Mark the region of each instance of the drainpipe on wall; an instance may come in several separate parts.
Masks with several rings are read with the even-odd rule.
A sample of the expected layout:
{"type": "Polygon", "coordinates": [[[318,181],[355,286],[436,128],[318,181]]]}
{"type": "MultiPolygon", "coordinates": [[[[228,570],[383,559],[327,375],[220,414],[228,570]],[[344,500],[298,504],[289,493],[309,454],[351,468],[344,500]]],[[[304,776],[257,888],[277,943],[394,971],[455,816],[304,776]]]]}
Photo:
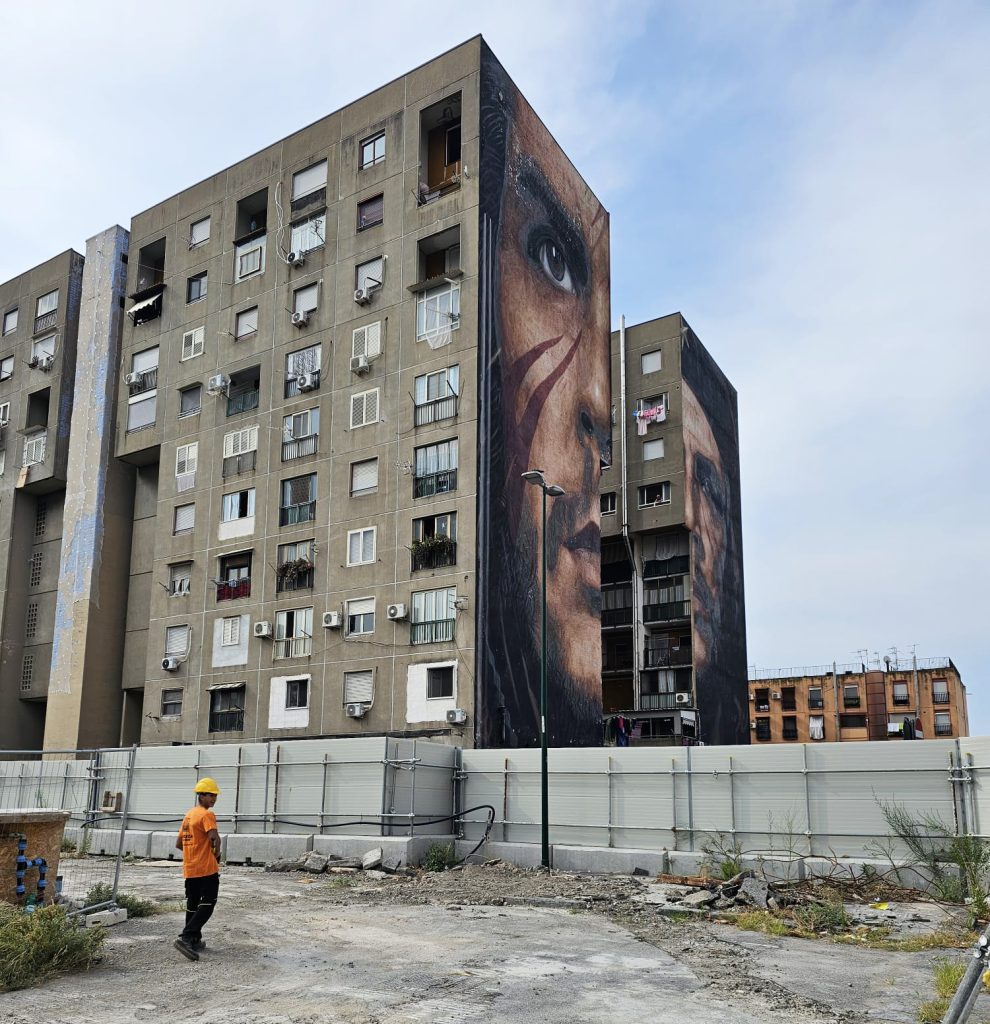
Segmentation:
{"type": "Polygon", "coordinates": [[[638,709],[640,701],[640,683],[641,661],[639,627],[640,605],[639,574],[630,538],[628,525],[627,446],[626,434],[627,428],[626,415],[627,409],[625,315],[620,315],[619,337],[620,357],[620,385],[619,408],[621,476],[621,504],[622,508],[621,533],[632,570],[631,582],[633,605],[632,630],[633,650],[633,679],[634,709],[638,709]]]}
{"type": "Polygon", "coordinates": [[[917,717],[921,718],[920,689],[916,654],[912,654],[913,670],[913,674],[914,692],[916,712],[917,717]]]}
{"type": "MultiPolygon", "coordinates": [[[[836,734],[836,740],[841,742],[841,734],[839,712],[839,687],[837,675],[837,664],[833,660],[833,671],[834,707],[835,709],[834,713],[836,734]]],[[[865,686],[865,675],[864,677],[864,688],[865,686]]]]}

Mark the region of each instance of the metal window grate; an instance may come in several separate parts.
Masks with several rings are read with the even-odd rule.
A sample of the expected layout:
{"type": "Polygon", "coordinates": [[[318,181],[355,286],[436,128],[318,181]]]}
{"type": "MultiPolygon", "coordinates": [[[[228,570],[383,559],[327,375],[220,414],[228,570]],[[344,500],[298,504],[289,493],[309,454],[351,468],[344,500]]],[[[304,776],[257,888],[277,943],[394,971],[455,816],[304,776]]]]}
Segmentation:
{"type": "Polygon", "coordinates": [[[22,668],[20,682],[20,691],[31,691],[33,684],[34,662],[34,655],[30,654],[24,654],[22,662],[22,668]]]}
{"type": "Polygon", "coordinates": [[[25,639],[31,639],[35,638],[37,632],[38,618],[38,606],[37,602],[31,602],[27,605],[25,625],[25,639]]]}
{"type": "Polygon", "coordinates": [[[35,531],[35,537],[40,537],[44,536],[47,526],[47,514],[48,508],[46,499],[39,499],[36,506],[35,531]]]}
{"type": "Polygon", "coordinates": [[[30,562],[30,586],[35,587],[40,585],[42,576],[43,556],[43,552],[39,550],[32,554],[30,562]]]}

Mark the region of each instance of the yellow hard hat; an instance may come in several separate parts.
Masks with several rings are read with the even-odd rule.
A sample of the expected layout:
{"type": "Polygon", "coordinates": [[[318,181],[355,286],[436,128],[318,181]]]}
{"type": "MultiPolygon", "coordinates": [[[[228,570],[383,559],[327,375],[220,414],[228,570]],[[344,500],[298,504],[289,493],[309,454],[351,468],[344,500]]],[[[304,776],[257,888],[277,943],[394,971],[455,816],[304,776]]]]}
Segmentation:
{"type": "Polygon", "coordinates": [[[209,777],[204,777],[194,786],[194,792],[198,794],[208,793],[220,796],[220,790],[215,780],[209,777]]]}

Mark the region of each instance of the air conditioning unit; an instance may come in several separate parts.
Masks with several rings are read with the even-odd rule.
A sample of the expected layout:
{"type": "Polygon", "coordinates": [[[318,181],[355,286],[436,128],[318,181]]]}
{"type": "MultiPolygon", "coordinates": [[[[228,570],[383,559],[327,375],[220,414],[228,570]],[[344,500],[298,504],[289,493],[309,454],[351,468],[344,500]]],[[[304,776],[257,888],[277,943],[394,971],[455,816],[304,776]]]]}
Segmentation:
{"type": "Polygon", "coordinates": [[[387,618],[394,621],[399,620],[403,620],[407,618],[407,606],[402,603],[388,605],[386,610],[387,618]]]}
{"type": "Polygon", "coordinates": [[[459,596],[453,602],[454,608],[458,610],[466,610],[469,606],[469,599],[465,596],[459,596]]]}
{"type": "Polygon", "coordinates": [[[780,691],[772,691],[772,698],[775,700],[782,700],[782,695],[780,691]]]}
{"type": "Polygon", "coordinates": [[[40,361],[38,355],[32,355],[28,361],[28,366],[31,368],[37,368],[40,361]]]}
{"type": "Polygon", "coordinates": [[[362,718],[368,712],[368,705],[361,703],[349,703],[345,705],[345,712],[347,717],[354,718],[362,718]]]}
{"type": "Polygon", "coordinates": [[[324,612],[322,622],[324,628],[333,629],[340,628],[342,625],[342,616],[340,612],[333,611],[329,612],[324,612]]]}
{"type": "Polygon", "coordinates": [[[295,252],[289,252],[286,258],[288,265],[295,267],[301,267],[305,262],[305,252],[301,251],[295,252]]]}
{"type": "Polygon", "coordinates": [[[751,720],[750,724],[750,728],[751,730],[755,730],[757,726],[757,722],[755,720],[751,720]]]}
{"type": "Polygon", "coordinates": [[[690,705],[692,701],[692,696],[690,692],[675,693],[675,705],[690,705]]]}
{"type": "Polygon", "coordinates": [[[178,671],[181,663],[179,658],[175,656],[167,656],[162,659],[161,665],[163,670],[170,672],[178,671]]]}
{"type": "Polygon", "coordinates": [[[212,394],[225,393],[229,387],[230,383],[230,378],[223,374],[218,374],[209,377],[207,387],[207,391],[212,394]]]}
{"type": "Polygon", "coordinates": [[[300,392],[306,392],[314,390],[318,388],[320,384],[320,375],[319,371],[312,371],[298,375],[297,379],[297,387],[300,392]]]}
{"type": "Polygon", "coordinates": [[[751,692],[749,695],[749,700],[751,701],[755,701],[755,694],[751,692]]]}
{"type": "Polygon", "coordinates": [[[39,368],[43,371],[47,372],[51,370],[54,364],[54,355],[49,354],[43,357],[39,362],[39,368]]]}
{"type": "Polygon", "coordinates": [[[354,291],[353,297],[356,304],[363,305],[367,305],[371,300],[372,293],[370,288],[359,288],[354,291]]]}
{"type": "Polygon", "coordinates": [[[446,712],[446,720],[449,724],[461,726],[465,724],[468,716],[465,710],[460,708],[454,708],[446,712]]]}
{"type": "Polygon", "coordinates": [[[141,386],[144,381],[144,372],[136,371],[127,374],[124,379],[125,385],[129,387],[141,386]]]}
{"type": "Polygon", "coordinates": [[[351,372],[363,375],[368,373],[370,369],[370,364],[367,355],[360,355],[352,358],[350,365],[351,372]]]}
{"type": "Polygon", "coordinates": [[[293,313],[291,319],[292,324],[297,327],[303,327],[308,324],[310,317],[310,312],[306,310],[301,310],[293,313]]]}
{"type": "Polygon", "coordinates": [[[259,621],[254,624],[253,631],[254,636],[258,638],[271,638],[273,634],[273,630],[272,623],[268,621],[259,621]]]}

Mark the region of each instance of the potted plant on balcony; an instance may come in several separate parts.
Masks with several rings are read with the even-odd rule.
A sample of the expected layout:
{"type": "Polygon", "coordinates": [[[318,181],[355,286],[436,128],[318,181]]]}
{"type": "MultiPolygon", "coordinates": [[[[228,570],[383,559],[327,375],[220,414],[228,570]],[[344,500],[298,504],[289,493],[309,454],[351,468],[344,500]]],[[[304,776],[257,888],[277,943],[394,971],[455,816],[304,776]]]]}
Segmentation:
{"type": "Polygon", "coordinates": [[[314,564],[310,559],[304,558],[297,558],[280,564],[276,566],[276,572],[279,580],[284,583],[294,583],[302,576],[314,568],[314,564]]]}
{"type": "Polygon", "coordinates": [[[438,562],[442,559],[451,557],[453,549],[453,540],[445,534],[434,534],[412,542],[411,549],[413,557],[416,561],[424,561],[428,559],[438,562]]]}

